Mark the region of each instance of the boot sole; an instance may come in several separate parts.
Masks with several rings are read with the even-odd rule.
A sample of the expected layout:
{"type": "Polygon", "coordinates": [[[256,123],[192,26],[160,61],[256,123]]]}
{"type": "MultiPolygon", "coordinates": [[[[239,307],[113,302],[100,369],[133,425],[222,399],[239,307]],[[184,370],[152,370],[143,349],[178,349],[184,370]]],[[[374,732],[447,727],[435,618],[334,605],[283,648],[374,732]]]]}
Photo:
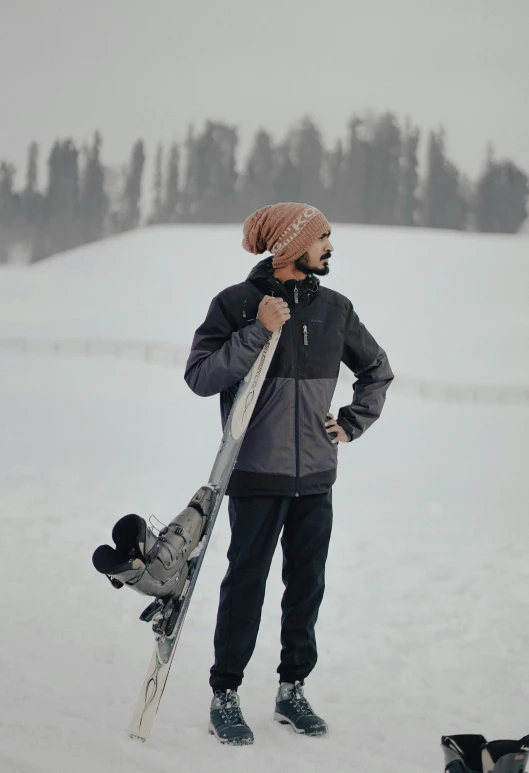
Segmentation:
{"type": "Polygon", "coordinates": [[[236,739],[223,738],[218,735],[213,725],[209,722],[208,729],[209,734],[214,736],[221,744],[225,745],[240,746],[251,745],[255,742],[253,738],[236,739]]]}
{"type": "Polygon", "coordinates": [[[319,729],[309,730],[305,730],[297,728],[292,721],[283,715],[276,713],[274,715],[274,720],[283,725],[290,725],[294,731],[298,734],[302,734],[307,736],[314,737],[320,736],[325,734],[329,731],[327,727],[319,729]]]}

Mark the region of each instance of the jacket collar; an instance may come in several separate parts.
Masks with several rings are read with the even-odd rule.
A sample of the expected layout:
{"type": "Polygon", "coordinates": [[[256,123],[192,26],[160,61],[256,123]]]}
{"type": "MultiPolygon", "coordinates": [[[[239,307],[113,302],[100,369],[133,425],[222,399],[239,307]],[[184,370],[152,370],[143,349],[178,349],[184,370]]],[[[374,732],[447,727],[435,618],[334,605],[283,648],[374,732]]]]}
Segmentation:
{"type": "Polygon", "coordinates": [[[262,260],[253,267],[247,279],[267,294],[280,294],[288,298],[293,295],[294,286],[297,286],[300,299],[304,299],[309,304],[319,289],[319,280],[312,274],[308,274],[303,280],[296,282],[292,279],[282,284],[278,279],[274,277],[272,263],[272,258],[269,257],[262,260]]]}

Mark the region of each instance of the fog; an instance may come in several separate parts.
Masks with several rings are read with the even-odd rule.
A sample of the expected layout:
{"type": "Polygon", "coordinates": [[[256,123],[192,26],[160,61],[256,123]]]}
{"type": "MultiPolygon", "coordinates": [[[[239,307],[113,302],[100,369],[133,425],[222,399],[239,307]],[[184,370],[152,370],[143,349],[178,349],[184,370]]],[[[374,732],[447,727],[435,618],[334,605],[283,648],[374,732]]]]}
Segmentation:
{"type": "Polygon", "coordinates": [[[527,170],[529,163],[529,49],[527,39],[529,4],[524,0],[421,0],[378,0],[369,4],[358,0],[268,0],[263,4],[250,0],[156,0],[150,4],[141,0],[45,0],[0,0],[0,85],[3,109],[0,124],[0,155],[24,169],[28,144],[35,139],[48,149],[56,138],[70,136],[78,143],[90,139],[95,128],[103,132],[105,163],[123,163],[126,149],[140,136],[150,149],[158,141],[182,141],[190,122],[200,125],[208,117],[238,126],[244,152],[259,126],[279,137],[302,115],[311,114],[329,142],[342,135],[352,112],[393,110],[400,119],[408,115],[424,132],[444,124],[448,133],[448,151],[454,162],[468,174],[476,175],[482,166],[487,141],[495,142],[500,156],[507,155],[527,170]]]}

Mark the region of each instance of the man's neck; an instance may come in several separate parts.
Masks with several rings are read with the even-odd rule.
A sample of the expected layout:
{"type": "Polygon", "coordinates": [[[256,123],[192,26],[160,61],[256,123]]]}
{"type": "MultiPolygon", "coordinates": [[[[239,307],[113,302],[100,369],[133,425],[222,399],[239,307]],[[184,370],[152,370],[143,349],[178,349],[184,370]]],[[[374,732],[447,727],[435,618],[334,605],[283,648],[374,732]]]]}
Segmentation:
{"type": "Polygon", "coordinates": [[[284,267],[278,269],[274,269],[273,273],[274,277],[283,283],[289,280],[302,281],[306,278],[307,274],[297,269],[294,263],[291,263],[284,267]]]}

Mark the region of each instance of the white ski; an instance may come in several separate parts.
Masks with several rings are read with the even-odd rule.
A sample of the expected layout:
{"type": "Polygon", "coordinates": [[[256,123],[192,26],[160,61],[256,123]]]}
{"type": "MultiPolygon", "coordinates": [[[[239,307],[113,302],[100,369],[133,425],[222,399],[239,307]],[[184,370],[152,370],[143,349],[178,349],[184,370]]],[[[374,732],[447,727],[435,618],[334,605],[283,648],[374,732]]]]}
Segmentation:
{"type": "Polygon", "coordinates": [[[219,509],[256,403],[279,339],[281,329],[272,334],[252,368],[240,385],[224,431],[219,450],[206,488],[212,490],[213,504],[202,538],[193,555],[189,575],[179,600],[178,616],[171,636],[158,636],[153,653],[129,729],[129,736],[145,741],[149,735],[158,709],[195,585],[219,509]]]}

